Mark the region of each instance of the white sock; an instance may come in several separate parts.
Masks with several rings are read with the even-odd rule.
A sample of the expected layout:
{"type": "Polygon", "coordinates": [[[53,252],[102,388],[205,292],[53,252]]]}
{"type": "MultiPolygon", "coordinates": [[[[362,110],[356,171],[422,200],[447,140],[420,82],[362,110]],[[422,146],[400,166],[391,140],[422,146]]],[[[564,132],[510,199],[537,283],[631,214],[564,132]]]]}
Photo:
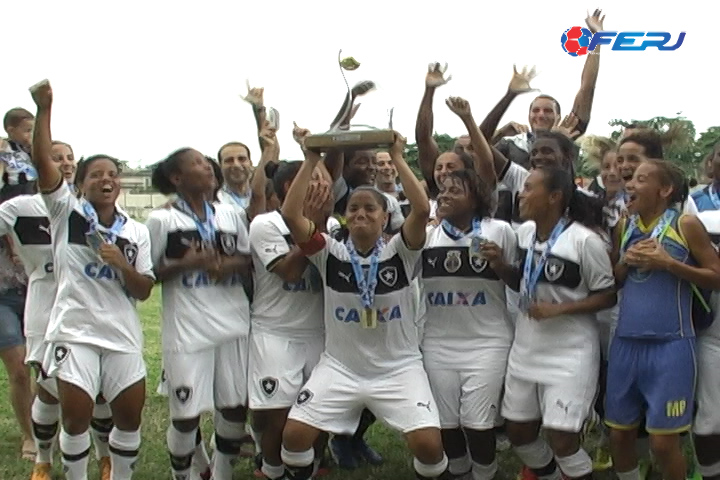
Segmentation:
{"type": "Polygon", "coordinates": [[[496,462],[494,461],[489,465],[482,464],[472,461],[472,480],[492,480],[497,473],[498,467],[496,462]]]}
{"type": "Polygon", "coordinates": [[[252,424],[248,424],[246,428],[246,432],[250,434],[255,444],[255,452],[258,453],[262,452],[261,440],[262,436],[262,432],[255,430],[252,424]]]}
{"type": "Polygon", "coordinates": [[[57,434],[60,411],[58,404],[53,405],[42,402],[39,397],[35,397],[31,409],[32,431],[37,451],[36,464],[52,464],[54,440],[57,434]]]}
{"type": "Polygon", "coordinates": [[[592,460],[586,451],[582,447],[578,451],[571,455],[564,457],[556,457],[556,461],[562,473],[569,478],[580,478],[591,474],[593,470],[592,465],[592,460]]]}
{"type": "Polygon", "coordinates": [[[630,471],[626,472],[617,472],[616,470],[616,474],[619,480],[639,480],[640,476],[638,467],[636,467],[636,468],[630,471]]]}
{"type": "Polygon", "coordinates": [[[467,473],[471,471],[472,467],[472,461],[468,452],[464,456],[456,458],[449,458],[449,472],[455,476],[459,476],[467,473]]]}
{"type": "Polygon", "coordinates": [[[275,480],[282,479],[285,473],[285,468],[283,464],[277,466],[269,465],[264,459],[263,461],[261,471],[269,480],[275,480]]]}
{"type": "Polygon", "coordinates": [[[231,422],[227,420],[220,414],[216,413],[214,418],[215,422],[215,435],[216,447],[213,457],[213,480],[232,480],[234,464],[240,452],[240,442],[245,435],[245,424],[241,422],[231,422]]]}
{"type": "Polygon", "coordinates": [[[141,434],[139,430],[131,431],[123,431],[113,427],[109,440],[112,466],[111,480],[131,480],[138,458],[141,441],[141,434]]]}
{"type": "Polygon", "coordinates": [[[59,439],[60,449],[63,456],[63,464],[65,468],[65,476],[66,480],[87,480],[87,473],[90,449],[91,445],[90,435],[87,431],[78,435],[69,435],[61,428],[59,439]]]}
{"type": "Polygon", "coordinates": [[[171,459],[171,465],[173,478],[189,478],[191,468],[195,450],[196,451],[197,429],[187,433],[180,432],[171,424],[167,431],[167,444],[171,459]]]}
{"type": "Polygon", "coordinates": [[[529,468],[533,470],[542,470],[547,468],[548,473],[537,477],[542,480],[560,480],[561,474],[556,464],[553,453],[546,441],[542,438],[538,438],[529,444],[514,447],[514,451],[523,463],[529,468]]]}
{"type": "Polygon", "coordinates": [[[416,458],[413,458],[413,466],[416,473],[420,476],[428,478],[433,478],[438,477],[444,473],[447,470],[449,461],[447,457],[443,452],[443,458],[439,463],[435,464],[425,464],[421,462],[416,458]]]}
{"type": "Polygon", "coordinates": [[[109,404],[106,403],[102,404],[95,404],[93,412],[93,417],[91,421],[91,433],[97,459],[110,456],[109,443],[109,438],[110,434],[113,429],[112,413],[109,404]]]}
{"type": "Polygon", "coordinates": [[[208,469],[210,465],[210,461],[208,453],[199,428],[198,427],[195,441],[196,445],[192,459],[192,464],[195,469],[198,473],[203,473],[208,469]]]}

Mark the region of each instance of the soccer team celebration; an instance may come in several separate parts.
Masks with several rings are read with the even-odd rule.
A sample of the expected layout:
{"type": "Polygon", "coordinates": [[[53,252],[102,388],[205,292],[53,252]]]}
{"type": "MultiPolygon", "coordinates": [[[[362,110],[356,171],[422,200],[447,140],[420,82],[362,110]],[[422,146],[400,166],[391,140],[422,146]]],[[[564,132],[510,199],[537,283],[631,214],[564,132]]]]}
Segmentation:
{"type": "Polygon", "coordinates": [[[374,81],[348,82],[346,75],[361,67],[362,59],[339,55],[337,63],[348,91],[327,132],[310,132],[298,117],[290,126],[304,160],[280,161],[280,111],[264,104],[264,88],[248,84],[242,98],[251,108],[258,130],[243,134],[259,141],[262,156],[253,163],[247,144],[231,140],[214,153],[182,147],[152,165],[151,188],[166,199],[141,219],[120,205],[122,161],[103,152],[76,160],[71,139],[54,137],[53,99],[64,95],[46,79],[28,88],[37,111],[14,107],[4,115],[0,157],[0,354],[7,372],[8,421],[21,439],[17,454],[27,467],[22,479],[111,480],[158,479],[138,472],[148,459],[141,433],[147,421],[160,422],[166,451],[153,456],[169,480],[228,480],[254,477],[278,480],[322,478],[402,478],[386,471],[388,451],[369,434],[379,429],[395,432],[408,452],[405,478],[452,480],[545,480],[607,478],[720,480],[720,320],[720,142],[699,162],[706,178],[690,183],[691,175],[667,158],[667,133],[644,125],[626,125],[618,139],[586,136],[603,48],[603,13],[597,9],[563,35],[563,50],[585,62],[573,105],[561,106],[553,96],[532,94],[536,68],[515,66],[506,94],[482,120],[463,97],[436,98],[451,79],[445,63],[429,64],[414,133],[416,155],[410,163],[406,134],[388,126],[353,125],[358,99],[376,88],[374,81]],[[157,297],[162,362],[148,361],[139,303],[157,297]],[[434,109],[450,109],[467,131],[444,148],[433,133],[434,109]],[[509,106],[519,96],[529,99],[528,123],[499,124],[509,106]],[[590,184],[577,174],[581,151],[595,159],[600,173],[590,184]],[[151,396],[163,396],[162,414],[146,415],[151,396]],[[159,382],[148,382],[148,368],[162,372],[159,382]],[[510,472],[503,457],[516,459],[510,472]]]}

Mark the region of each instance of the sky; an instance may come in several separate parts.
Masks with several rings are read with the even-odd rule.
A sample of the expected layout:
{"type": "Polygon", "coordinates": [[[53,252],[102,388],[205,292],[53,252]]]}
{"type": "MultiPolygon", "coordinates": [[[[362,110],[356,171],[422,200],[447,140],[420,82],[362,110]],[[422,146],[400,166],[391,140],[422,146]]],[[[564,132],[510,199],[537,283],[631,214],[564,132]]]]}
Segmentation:
{"type": "MultiPolygon", "coordinates": [[[[414,143],[414,125],[429,62],[447,62],[453,79],[435,95],[435,131],[455,136],[465,133],[461,121],[444,106],[444,98],[458,95],[468,100],[478,124],[506,91],[513,65],[536,65],[540,73],[531,86],[557,98],[567,113],[578,90],[585,57],[571,57],[562,50],[559,39],[566,28],[584,24],[587,10],[601,7],[606,15],[605,31],[670,31],[673,42],[681,31],[687,32],[683,45],[675,51],[620,52],[604,47],[588,134],[610,134],[610,119],[646,119],[656,116],[675,116],[678,112],[694,121],[698,132],[720,123],[716,85],[720,69],[715,46],[720,2],[689,0],[674,2],[611,0],[599,6],[564,0],[515,2],[370,0],[351,3],[321,0],[263,2],[159,0],[108,2],[71,0],[7,0],[0,8],[4,46],[4,71],[0,76],[0,112],[19,106],[35,111],[28,87],[47,77],[54,89],[53,138],[73,144],[76,156],[105,153],[129,162],[131,166],[148,165],[187,145],[215,157],[219,146],[232,140],[249,144],[254,164],[260,159],[252,108],[238,96],[246,92],[246,81],[265,88],[265,102],[280,112],[280,158],[301,159],[301,153],[291,136],[293,121],[317,134],[326,131],[345,97],[345,88],[337,64],[338,49],[360,61],[360,69],[347,73],[350,84],[367,79],[375,81],[379,89],[363,97],[354,123],[386,127],[390,108],[394,108],[394,127],[414,143]]],[[[525,123],[532,93],[516,98],[500,125],[512,120],[525,123]]]]}

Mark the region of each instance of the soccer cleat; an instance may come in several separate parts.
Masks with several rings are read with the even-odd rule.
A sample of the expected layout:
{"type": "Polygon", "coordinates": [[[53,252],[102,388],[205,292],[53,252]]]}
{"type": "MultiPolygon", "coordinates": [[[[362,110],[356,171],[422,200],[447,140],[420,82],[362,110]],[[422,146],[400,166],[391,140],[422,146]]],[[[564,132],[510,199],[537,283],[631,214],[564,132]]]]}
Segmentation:
{"type": "Polygon", "coordinates": [[[255,466],[254,475],[257,478],[266,478],[266,477],[262,471],[263,458],[262,453],[257,453],[254,458],[254,462],[255,466]]]}
{"type": "Polygon", "coordinates": [[[363,439],[359,439],[353,438],[352,443],[352,448],[355,455],[358,460],[363,460],[372,465],[378,466],[383,464],[384,460],[380,454],[367,444],[367,442],[363,439]]]}
{"type": "Polygon", "coordinates": [[[102,457],[99,461],[99,466],[100,480],[111,480],[111,461],[110,457],[102,457]]]}
{"type": "Polygon", "coordinates": [[[314,477],[322,477],[327,475],[331,473],[331,469],[327,457],[323,454],[321,458],[315,460],[315,472],[314,477]]]}
{"type": "Polygon", "coordinates": [[[35,464],[31,475],[30,480],[52,480],[51,471],[51,465],[48,463],[42,463],[38,464],[35,464]]]}
{"type": "Polygon", "coordinates": [[[517,477],[517,480],[538,480],[538,478],[535,474],[529,467],[525,466],[524,465],[522,469],[519,473],[517,477]]]}
{"type": "Polygon", "coordinates": [[[600,446],[595,449],[593,457],[593,471],[598,472],[609,470],[613,465],[612,458],[608,446],[600,446]]]}
{"type": "Polygon", "coordinates": [[[347,470],[353,470],[358,468],[358,462],[355,455],[351,441],[351,437],[345,436],[335,436],[329,441],[329,446],[331,454],[338,467],[347,470]]]}

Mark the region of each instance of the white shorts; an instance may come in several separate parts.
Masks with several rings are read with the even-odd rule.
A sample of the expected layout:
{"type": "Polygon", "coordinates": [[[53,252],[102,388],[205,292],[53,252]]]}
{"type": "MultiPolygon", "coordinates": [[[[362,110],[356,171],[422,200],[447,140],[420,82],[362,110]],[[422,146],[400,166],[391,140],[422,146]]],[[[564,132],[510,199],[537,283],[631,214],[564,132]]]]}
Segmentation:
{"type": "Polygon", "coordinates": [[[367,379],[356,376],[337,361],[323,354],[310,378],[299,394],[289,414],[289,418],[312,426],[320,430],[336,434],[353,434],[357,429],[362,411],[366,407],[379,419],[394,429],[406,433],[424,428],[439,428],[439,417],[426,374],[420,362],[385,376],[367,379]]]}
{"type": "Polygon", "coordinates": [[[698,371],[696,396],[697,408],[693,429],[694,433],[698,435],[720,435],[720,411],[718,407],[720,403],[720,361],[720,345],[716,340],[700,338],[697,343],[697,363],[698,371]]]}
{"type": "Polygon", "coordinates": [[[46,352],[46,356],[43,367],[49,377],[53,377],[74,385],[85,391],[94,400],[101,393],[109,404],[123,391],[146,377],[146,367],[141,353],[132,353],[113,351],[87,344],[63,342],[57,342],[50,345],[46,352]]]}
{"type": "Polygon", "coordinates": [[[509,349],[487,349],[488,355],[483,355],[482,367],[471,370],[457,369],[433,368],[430,364],[425,366],[433,395],[437,404],[441,427],[445,429],[452,429],[460,426],[475,430],[486,430],[491,429],[495,426],[500,408],[508,357],[509,349]]]}
{"type": "Polygon", "coordinates": [[[598,381],[596,375],[588,375],[588,378],[570,378],[563,382],[539,383],[519,378],[508,371],[505,380],[505,387],[502,408],[502,415],[506,420],[518,422],[527,422],[541,419],[543,427],[555,430],[575,433],[580,432],[594,404],[598,381]]]}
{"type": "Polygon", "coordinates": [[[168,389],[166,373],[164,367],[164,363],[161,363],[161,374],[157,389],[156,388],[156,393],[164,397],[168,397],[168,389]]]}
{"type": "Polygon", "coordinates": [[[191,419],[199,417],[203,412],[211,412],[216,409],[233,408],[247,405],[247,371],[248,337],[244,336],[215,347],[191,353],[177,352],[165,352],[163,362],[169,397],[170,417],[175,420],[191,419]]]}
{"type": "Polygon", "coordinates": [[[25,361],[26,365],[42,367],[46,357],[46,352],[48,345],[45,340],[44,335],[38,335],[34,336],[30,336],[26,337],[26,342],[25,346],[26,350],[25,361]]]}
{"type": "Polygon", "coordinates": [[[324,336],[319,336],[312,338],[294,340],[263,332],[253,332],[250,337],[249,372],[249,380],[248,391],[250,408],[254,410],[289,408],[293,405],[302,387],[309,378],[313,369],[317,364],[324,349],[324,336]]]}

